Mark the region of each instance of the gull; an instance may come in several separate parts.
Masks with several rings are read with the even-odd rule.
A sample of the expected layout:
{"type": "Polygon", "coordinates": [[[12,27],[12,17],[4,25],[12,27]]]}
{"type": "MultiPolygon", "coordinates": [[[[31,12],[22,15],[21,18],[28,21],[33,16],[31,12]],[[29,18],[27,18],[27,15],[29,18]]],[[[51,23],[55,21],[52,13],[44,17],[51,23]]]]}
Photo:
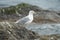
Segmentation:
{"type": "Polygon", "coordinates": [[[21,25],[26,24],[30,24],[33,20],[33,14],[37,13],[36,12],[32,10],[30,10],[28,15],[27,16],[20,19],[15,22],[15,23],[19,24],[23,24],[21,25]]]}

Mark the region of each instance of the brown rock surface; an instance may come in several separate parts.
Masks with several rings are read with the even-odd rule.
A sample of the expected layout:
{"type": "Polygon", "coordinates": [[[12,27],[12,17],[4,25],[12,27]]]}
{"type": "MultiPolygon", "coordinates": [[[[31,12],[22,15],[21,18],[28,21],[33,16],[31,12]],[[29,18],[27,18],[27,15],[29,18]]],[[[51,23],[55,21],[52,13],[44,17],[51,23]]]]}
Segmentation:
{"type": "Polygon", "coordinates": [[[5,22],[1,22],[0,25],[0,40],[33,40],[37,38],[38,38],[38,34],[32,31],[26,29],[25,27],[12,23],[5,22]]]}
{"type": "Polygon", "coordinates": [[[48,11],[47,12],[42,10],[43,11],[37,12],[37,13],[35,17],[34,22],[39,23],[60,23],[60,17],[56,12],[48,11]]]}

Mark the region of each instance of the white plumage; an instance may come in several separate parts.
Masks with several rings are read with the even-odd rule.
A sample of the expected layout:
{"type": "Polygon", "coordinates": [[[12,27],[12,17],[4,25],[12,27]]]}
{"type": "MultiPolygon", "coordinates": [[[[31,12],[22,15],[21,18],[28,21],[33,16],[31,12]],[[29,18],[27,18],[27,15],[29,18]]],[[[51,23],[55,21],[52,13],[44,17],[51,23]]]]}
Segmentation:
{"type": "Polygon", "coordinates": [[[30,24],[33,20],[33,14],[35,14],[35,13],[32,9],[30,12],[29,10],[29,15],[27,15],[27,16],[22,18],[22,19],[17,20],[15,23],[22,24],[22,25],[25,24],[30,24]]]}

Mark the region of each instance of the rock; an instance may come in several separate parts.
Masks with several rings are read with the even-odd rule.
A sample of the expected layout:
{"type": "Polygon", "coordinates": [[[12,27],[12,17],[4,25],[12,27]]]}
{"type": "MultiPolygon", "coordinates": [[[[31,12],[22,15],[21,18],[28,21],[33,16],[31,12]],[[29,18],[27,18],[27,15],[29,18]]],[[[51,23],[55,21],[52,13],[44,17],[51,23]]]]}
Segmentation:
{"type": "Polygon", "coordinates": [[[24,27],[14,23],[2,22],[0,24],[0,40],[33,40],[37,38],[38,38],[38,34],[32,31],[28,30],[24,27]]]}
{"type": "Polygon", "coordinates": [[[0,31],[0,40],[8,40],[9,35],[8,35],[7,31],[1,30],[0,31]]]}
{"type": "Polygon", "coordinates": [[[60,23],[60,14],[59,16],[60,12],[60,11],[57,11],[57,12],[53,10],[49,10],[43,9],[39,7],[32,5],[24,3],[22,3],[15,6],[13,6],[2,8],[0,8],[0,21],[5,21],[3,20],[11,21],[12,21],[12,22],[17,20],[21,18],[26,16],[27,14],[28,16],[28,12],[31,10],[33,10],[37,12],[37,13],[34,18],[34,21],[32,22],[39,23],[60,23]],[[22,16],[17,15],[16,11],[21,15],[22,16]]]}
{"type": "Polygon", "coordinates": [[[40,35],[40,40],[60,40],[60,34],[53,34],[51,35],[40,35]]]}
{"type": "Polygon", "coordinates": [[[34,22],[39,23],[60,23],[60,16],[55,12],[49,11],[47,12],[42,10],[41,12],[37,12],[37,13],[34,19],[34,22]]]}

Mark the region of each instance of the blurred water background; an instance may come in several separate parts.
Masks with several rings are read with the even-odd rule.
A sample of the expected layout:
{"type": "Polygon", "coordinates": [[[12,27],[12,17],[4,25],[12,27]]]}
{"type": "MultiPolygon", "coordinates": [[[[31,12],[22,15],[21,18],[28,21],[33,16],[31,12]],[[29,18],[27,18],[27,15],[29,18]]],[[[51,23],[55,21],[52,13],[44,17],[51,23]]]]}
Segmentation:
{"type": "Polygon", "coordinates": [[[60,10],[60,0],[0,0],[0,7],[6,7],[14,5],[16,5],[23,2],[24,3],[33,4],[31,5],[36,5],[44,9],[48,9],[55,10],[60,10]]]}
{"type": "Polygon", "coordinates": [[[29,30],[31,30],[41,35],[47,35],[56,34],[60,34],[60,24],[33,24],[29,25],[28,27],[25,27],[29,30]]]}

